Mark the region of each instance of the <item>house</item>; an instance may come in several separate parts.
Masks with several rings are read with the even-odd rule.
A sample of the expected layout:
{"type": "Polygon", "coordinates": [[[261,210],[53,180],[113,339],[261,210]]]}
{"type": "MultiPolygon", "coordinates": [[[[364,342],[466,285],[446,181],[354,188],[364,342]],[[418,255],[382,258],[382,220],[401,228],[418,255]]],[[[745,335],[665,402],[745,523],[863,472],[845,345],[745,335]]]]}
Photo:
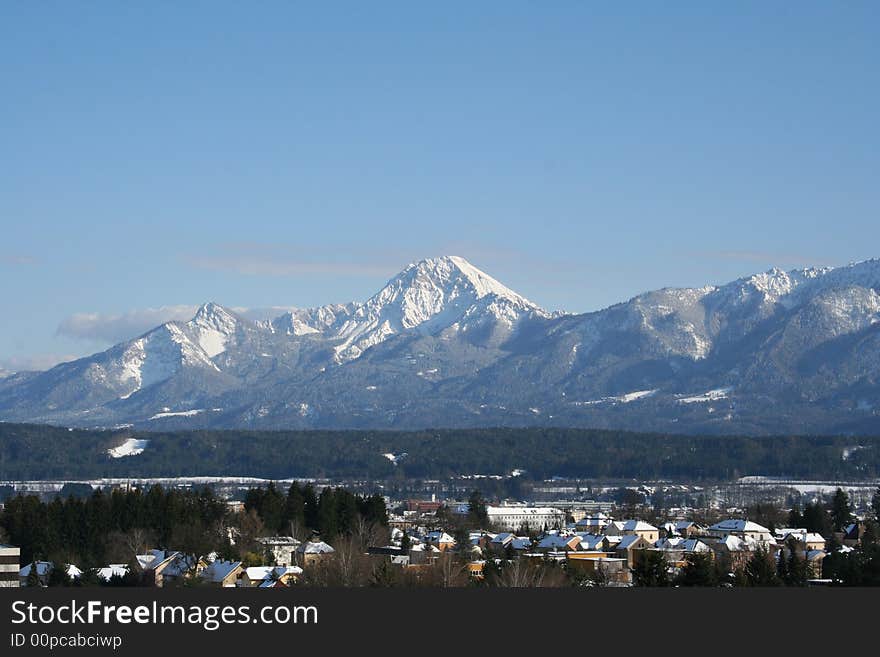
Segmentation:
{"type": "Polygon", "coordinates": [[[862,538],[866,530],[866,524],[863,522],[856,522],[845,527],[841,537],[839,538],[839,542],[844,545],[850,547],[855,547],[861,544],[862,538]]]}
{"type": "Polygon", "coordinates": [[[825,539],[822,535],[815,532],[809,532],[804,529],[796,529],[794,530],[788,530],[783,537],[783,542],[787,543],[794,541],[798,543],[797,549],[801,551],[820,550],[824,550],[826,545],[825,539]]]}
{"type": "Polygon", "coordinates": [[[440,555],[440,549],[435,546],[424,543],[418,543],[410,547],[409,554],[409,563],[412,565],[419,565],[431,563],[440,555]]]}
{"type": "Polygon", "coordinates": [[[29,586],[27,581],[33,571],[36,567],[36,575],[40,586],[47,587],[50,574],[54,567],[52,562],[44,561],[36,561],[21,568],[19,574],[20,586],[23,587],[29,586]]]}
{"type": "Polygon", "coordinates": [[[711,538],[705,539],[715,557],[725,570],[732,572],[744,568],[754,552],[760,548],[766,548],[765,543],[751,537],[741,538],[730,533],[722,538],[711,538]]]}
{"type": "Polygon", "coordinates": [[[636,561],[638,552],[652,547],[652,543],[645,539],[644,537],[637,534],[628,534],[623,537],[615,549],[615,557],[626,561],[628,567],[633,568],[636,561]]]}
{"type": "MultiPolygon", "coordinates": [[[[55,568],[53,562],[43,561],[35,562],[37,576],[41,586],[47,586],[50,578],[55,568]]],[[[28,586],[28,578],[30,577],[34,564],[26,564],[19,572],[20,587],[28,586]]],[[[82,575],[82,571],[72,563],[66,566],[67,577],[72,580],[79,579],[82,575]]]]}
{"type": "Polygon", "coordinates": [[[145,583],[158,587],[163,587],[178,583],[184,579],[200,575],[201,571],[210,564],[206,559],[184,554],[179,551],[154,549],[144,554],[135,556],[131,569],[135,572],[140,572],[145,583]]]}
{"type": "Polygon", "coordinates": [[[589,551],[608,551],[610,543],[609,542],[609,537],[599,534],[577,534],[581,539],[581,549],[589,551]]]}
{"type": "Polygon", "coordinates": [[[283,587],[293,585],[302,574],[303,570],[296,566],[259,566],[255,567],[244,568],[241,572],[236,585],[240,587],[259,588],[273,588],[276,584],[283,587]]]}
{"type": "Polygon", "coordinates": [[[20,548],[9,545],[0,544],[0,588],[14,588],[19,587],[20,583],[19,577],[20,571],[20,548]]]}
{"type": "Polygon", "coordinates": [[[206,585],[221,587],[235,587],[238,579],[243,570],[242,563],[238,561],[215,560],[202,569],[198,576],[206,585]]]}
{"type": "Polygon", "coordinates": [[[129,572],[129,566],[126,564],[112,564],[98,569],[96,574],[98,579],[106,582],[115,577],[125,577],[129,572]]]}
{"type": "Polygon", "coordinates": [[[631,572],[625,559],[605,556],[604,553],[570,552],[567,556],[566,566],[570,570],[592,579],[600,580],[607,586],[627,586],[631,584],[631,572]]]}
{"type": "Polygon", "coordinates": [[[542,553],[555,552],[566,552],[581,550],[581,537],[577,535],[573,535],[547,534],[539,540],[535,550],[542,553]]]}
{"type": "Polygon", "coordinates": [[[621,528],[621,532],[623,536],[637,535],[643,538],[649,543],[654,544],[659,538],[659,529],[649,523],[639,520],[632,519],[624,521],[621,528]]]}
{"type": "Polygon", "coordinates": [[[581,532],[593,534],[599,534],[603,532],[605,527],[611,523],[611,518],[603,513],[599,513],[595,515],[585,517],[575,523],[575,530],[580,533],[581,532]]]}
{"type": "Polygon", "coordinates": [[[323,560],[332,556],[335,551],[333,547],[316,537],[296,547],[296,559],[299,566],[306,567],[318,563],[323,560]]]}
{"type": "Polygon", "coordinates": [[[714,524],[709,527],[707,531],[710,537],[723,538],[729,535],[735,536],[744,539],[751,539],[767,548],[776,544],[775,539],[769,529],[754,522],[743,519],[726,519],[714,524]]]}
{"type": "Polygon", "coordinates": [[[257,540],[264,548],[267,554],[276,565],[283,566],[289,566],[295,563],[295,552],[301,542],[290,536],[272,536],[258,538],[257,540]]]}
{"type": "Polygon", "coordinates": [[[699,525],[692,521],[682,520],[684,521],[667,522],[663,526],[667,536],[676,536],[688,538],[698,535],[702,532],[702,528],[699,525]]]}
{"type": "Polygon", "coordinates": [[[455,539],[446,532],[437,530],[428,532],[424,537],[425,542],[438,548],[441,552],[455,548],[455,539]]]}

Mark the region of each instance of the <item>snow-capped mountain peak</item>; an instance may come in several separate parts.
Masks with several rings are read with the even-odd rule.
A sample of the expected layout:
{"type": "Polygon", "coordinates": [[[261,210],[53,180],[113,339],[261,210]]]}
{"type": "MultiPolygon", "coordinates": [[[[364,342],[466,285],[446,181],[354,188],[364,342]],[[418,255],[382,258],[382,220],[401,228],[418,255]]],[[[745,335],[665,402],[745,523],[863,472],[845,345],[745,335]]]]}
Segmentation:
{"type": "Polygon", "coordinates": [[[222,306],[213,302],[208,302],[201,306],[194,317],[187,323],[187,327],[193,334],[196,342],[209,357],[213,358],[226,350],[226,346],[231,337],[235,335],[240,319],[233,313],[222,306]]]}
{"type": "Polygon", "coordinates": [[[531,314],[547,317],[548,313],[458,256],[443,256],[412,263],[396,276],[389,280],[379,292],[358,307],[338,328],[338,335],[343,340],[336,348],[338,359],[343,361],[358,357],[364,349],[379,343],[391,335],[405,331],[416,329],[424,333],[435,333],[465,321],[476,323],[490,319],[495,321],[504,320],[511,328],[522,315],[531,314]]]}

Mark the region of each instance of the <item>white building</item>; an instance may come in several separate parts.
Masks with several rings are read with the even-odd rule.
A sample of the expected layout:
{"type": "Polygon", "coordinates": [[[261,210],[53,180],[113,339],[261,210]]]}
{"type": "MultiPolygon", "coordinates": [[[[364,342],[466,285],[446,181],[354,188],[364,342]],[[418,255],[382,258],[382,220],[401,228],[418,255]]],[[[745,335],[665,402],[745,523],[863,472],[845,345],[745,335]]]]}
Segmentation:
{"type": "Polygon", "coordinates": [[[525,527],[532,530],[540,530],[547,528],[561,527],[565,525],[566,519],[566,513],[558,508],[544,507],[512,506],[487,506],[487,513],[490,524],[496,528],[518,530],[525,527]]]}
{"type": "Polygon", "coordinates": [[[710,536],[722,539],[729,535],[735,536],[744,540],[750,540],[767,546],[776,544],[775,539],[769,529],[754,522],[741,519],[726,519],[712,525],[707,530],[710,536]]]}
{"type": "Polygon", "coordinates": [[[264,547],[265,550],[271,554],[274,561],[278,566],[292,566],[295,562],[295,551],[302,543],[293,537],[287,536],[273,536],[271,537],[262,537],[257,539],[264,547]]]}
{"type": "Polygon", "coordinates": [[[11,546],[0,544],[0,587],[19,587],[20,548],[11,546]]]}

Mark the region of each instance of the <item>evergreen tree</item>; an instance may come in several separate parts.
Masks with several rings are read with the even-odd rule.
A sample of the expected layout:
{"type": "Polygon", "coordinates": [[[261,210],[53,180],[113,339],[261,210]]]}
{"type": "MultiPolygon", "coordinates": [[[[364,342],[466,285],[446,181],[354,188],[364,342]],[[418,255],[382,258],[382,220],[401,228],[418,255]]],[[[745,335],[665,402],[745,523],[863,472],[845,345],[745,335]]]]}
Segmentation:
{"type": "Polygon", "coordinates": [[[716,570],[713,559],[710,553],[698,553],[694,552],[689,554],[685,558],[685,563],[675,580],[676,585],[688,587],[703,586],[717,586],[717,579],[716,570]]]}
{"type": "Polygon", "coordinates": [[[670,585],[668,570],[668,563],[665,555],[662,551],[652,550],[642,550],[642,554],[637,558],[633,568],[633,583],[635,586],[654,587],[664,587],[670,585]]]}
{"type": "Polygon", "coordinates": [[[325,541],[333,541],[338,533],[338,522],[336,504],[336,496],[332,488],[328,487],[323,489],[318,500],[317,517],[317,529],[325,541]]]}
{"type": "Polygon", "coordinates": [[[846,526],[852,522],[853,516],[848,494],[840,488],[837,488],[833,499],[831,505],[830,515],[834,531],[842,531],[846,526]]]}
{"type": "Polygon", "coordinates": [[[59,563],[52,568],[49,574],[47,585],[51,587],[66,586],[71,586],[72,582],[68,572],[68,565],[59,563]]]}
{"type": "MultiPolygon", "coordinates": [[[[786,577],[782,578],[783,583],[787,586],[806,586],[808,578],[808,565],[805,557],[799,556],[796,550],[791,550],[787,562],[787,569],[786,577]]],[[[783,561],[783,555],[779,554],[780,561],[783,561]]]]}
{"type": "Polygon", "coordinates": [[[297,527],[301,528],[305,526],[305,499],[302,490],[299,485],[295,480],[289,487],[285,504],[284,520],[287,527],[297,527]]]}
{"type": "Polygon", "coordinates": [[[810,532],[818,533],[823,536],[827,536],[831,533],[832,527],[832,522],[828,512],[820,503],[816,502],[807,504],[804,508],[803,515],[803,526],[810,532]]]}
{"type": "Polygon", "coordinates": [[[37,587],[41,586],[41,582],[39,578],[38,571],[38,565],[35,559],[31,564],[30,570],[26,578],[26,585],[29,587],[37,587]]]}
{"type": "Polygon", "coordinates": [[[470,552],[471,546],[470,538],[468,530],[463,527],[457,527],[454,533],[454,538],[456,545],[456,551],[463,554],[466,554],[470,552]]]}
{"type": "Polygon", "coordinates": [[[403,554],[408,554],[410,549],[411,543],[410,537],[409,537],[408,533],[404,530],[401,540],[400,546],[403,554]]]}
{"type": "Polygon", "coordinates": [[[312,483],[307,483],[303,490],[305,526],[310,529],[315,530],[319,528],[318,515],[318,498],[312,483]]]}
{"type": "Polygon", "coordinates": [[[744,572],[746,582],[750,586],[780,586],[780,581],[777,576],[776,567],[768,551],[760,546],[754,553],[747,563],[744,572]]]}
{"type": "Polygon", "coordinates": [[[479,490],[475,489],[470,493],[468,500],[468,517],[472,525],[478,527],[488,527],[489,522],[487,510],[487,504],[479,490]]]}

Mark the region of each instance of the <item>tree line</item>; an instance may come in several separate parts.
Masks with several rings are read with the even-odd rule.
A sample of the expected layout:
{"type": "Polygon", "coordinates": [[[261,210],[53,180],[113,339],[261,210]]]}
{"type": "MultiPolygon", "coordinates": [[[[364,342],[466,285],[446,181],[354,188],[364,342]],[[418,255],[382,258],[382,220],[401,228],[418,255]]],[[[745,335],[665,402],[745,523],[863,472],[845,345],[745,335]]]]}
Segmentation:
{"type": "Polygon", "coordinates": [[[207,471],[224,473],[234,465],[236,473],[273,479],[308,478],[432,479],[467,474],[506,474],[515,469],[525,469],[524,478],[541,479],[556,476],[603,479],[626,478],[707,481],[728,481],[747,474],[810,479],[861,480],[880,477],[880,437],[768,436],[688,436],[606,430],[548,428],[509,428],[413,431],[250,431],[244,430],[153,432],[74,430],[48,426],[0,423],[0,479],[77,479],[115,476],[124,477],[195,476],[207,471]],[[106,452],[129,437],[150,440],[143,454],[113,460],[106,452]],[[393,464],[384,453],[407,454],[393,464]],[[852,445],[864,447],[852,452],[852,445]]]}
{"type": "Polygon", "coordinates": [[[129,563],[136,554],[141,554],[152,548],[170,549],[201,556],[215,552],[222,558],[247,561],[250,565],[266,564],[266,555],[257,539],[266,535],[296,533],[298,540],[308,540],[314,532],[331,541],[359,532],[368,539],[387,527],[385,503],[381,496],[360,496],[339,488],[325,488],[318,495],[310,484],[302,487],[295,483],[284,493],[273,484],[264,489],[252,488],[245,493],[245,513],[231,513],[226,502],[217,497],[208,486],[198,490],[167,489],[157,484],[146,489],[114,490],[109,492],[99,489],[86,497],[57,497],[47,502],[33,495],[20,495],[8,499],[0,516],[1,539],[21,548],[21,564],[43,559],[58,564],[74,564],[84,570],[106,566],[111,563],[129,563]]]}

